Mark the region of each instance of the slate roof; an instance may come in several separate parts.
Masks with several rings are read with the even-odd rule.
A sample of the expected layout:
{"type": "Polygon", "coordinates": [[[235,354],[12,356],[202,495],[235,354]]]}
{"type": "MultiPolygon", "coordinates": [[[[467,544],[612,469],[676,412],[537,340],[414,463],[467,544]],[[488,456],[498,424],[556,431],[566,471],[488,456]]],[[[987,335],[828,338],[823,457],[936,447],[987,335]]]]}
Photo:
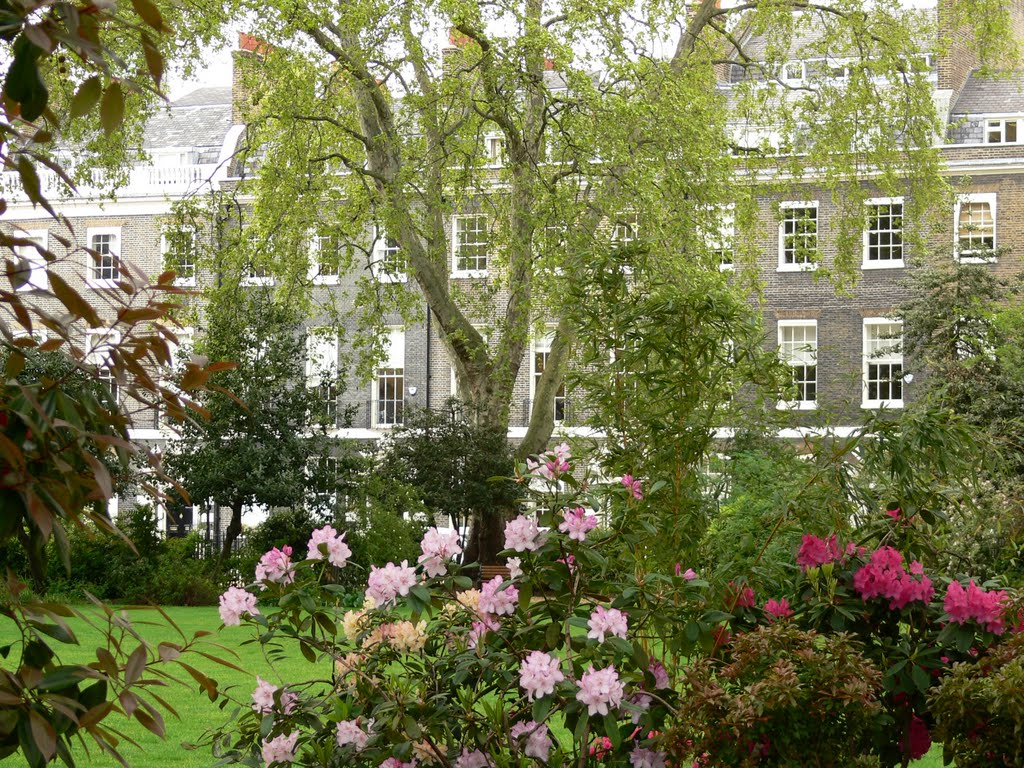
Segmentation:
{"type": "Polygon", "coordinates": [[[201,88],[158,110],[146,124],[143,147],[148,151],[177,147],[220,148],[231,123],[231,88],[201,88]]]}
{"type": "Polygon", "coordinates": [[[979,77],[976,71],[969,76],[951,111],[953,115],[962,115],[992,113],[1024,113],[1024,71],[1008,72],[996,77],[979,77]]]}

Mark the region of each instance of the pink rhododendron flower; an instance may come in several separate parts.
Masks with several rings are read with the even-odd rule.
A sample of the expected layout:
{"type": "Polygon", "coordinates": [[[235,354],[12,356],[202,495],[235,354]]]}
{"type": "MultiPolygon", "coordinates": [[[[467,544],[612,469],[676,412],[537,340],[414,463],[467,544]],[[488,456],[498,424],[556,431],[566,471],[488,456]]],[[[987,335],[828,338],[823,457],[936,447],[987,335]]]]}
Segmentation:
{"type": "Polygon", "coordinates": [[[390,562],[382,568],[372,566],[368,581],[368,587],[365,594],[367,598],[373,600],[375,608],[385,604],[394,603],[398,596],[406,596],[416,583],[415,569],[407,565],[409,561],[403,560],[400,566],[390,562]]]}
{"type": "Polygon", "coordinates": [[[353,745],[356,751],[359,752],[365,749],[369,740],[369,736],[359,725],[357,720],[348,720],[338,722],[336,728],[336,740],[339,747],[343,747],[347,745],[353,745]]]}
{"type": "Polygon", "coordinates": [[[473,622],[470,631],[467,636],[467,647],[475,650],[485,635],[487,631],[493,631],[500,627],[500,623],[490,620],[485,617],[485,620],[473,622]]]}
{"type": "Polygon", "coordinates": [[[971,580],[966,590],[959,582],[954,581],[949,584],[944,601],[944,609],[953,623],[963,624],[972,619],[988,631],[998,635],[1005,631],[1004,610],[1008,594],[1001,590],[986,591],[971,580]]]}
{"type": "Polygon", "coordinates": [[[513,725],[510,731],[510,736],[514,744],[521,745],[524,735],[526,739],[524,752],[528,757],[532,757],[547,763],[550,750],[553,745],[548,726],[531,721],[513,725]]]}
{"type": "Polygon", "coordinates": [[[697,574],[692,568],[688,568],[682,575],[685,580],[691,581],[697,578],[697,574]]]}
{"type": "Polygon", "coordinates": [[[462,553],[458,532],[454,530],[442,532],[435,527],[431,527],[426,532],[421,543],[422,554],[417,561],[423,566],[428,578],[443,576],[447,573],[446,561],[453,559],[462,553]]]}
{"type": "Polygon", "coordinates": [[[240,624],[242,614],[247,614],[251,616],[259,615],[259,611],[256,605],[257,599],[254,595],[242,589],[235,587],[231,587],[219,597],[219,611],[221,619],[226,626],[235,626],[240,624]]]}
{"type": "Polygon", "coordinates": [[[536,700],[553,693],[555,685],[565,679],[564,675],[561,671],[559,660],[549,654],[538,651],[533,651],[520,663],[520,685],[527,693],[527,697],[536,700]]]}
{"type": "Polygon", "coordinates": [[[521,515],[507,522],[505,528],[505,549],[510,549],[517,552],[534,551],[541,545],[541,533],[537,525],[536,520],[531,517],[521,515]]]}
{"type": "Polygon", "coordinates": [[[521,566],[521,558],[517,557],[511,557],[507,559],[506,564],[509,570],[510,578],[512,579],[516,579],[522,576],[523,572],[521,566]]]}
{"type": "MultiPolygon", "coordinates": [[[[252,695],[254,711],[263,714],[269,714],[275,710],[275,695],[279,688],[257,676],[257,686],[252,695]]],[[[292,714],[297,707],[298,695],[293,692],[284,691],[280,696],[281,708],[284,714],[292,714]]]]}
{"type": "MultiPolygon", "coordinates": [[[[647,693],[637,693],[630,696],[627,700],[628,703],[638,708],[642,711],[629,711],[631,720],[634,724],[638,724],[643,712],[649,709],[654,698],[647,693]]],[[[625,710],[620,714],[626,714],[625,710]]]]}
{"type": "Polygon", "coordinates": [[[786,598],[779,600],[772,598],[767,601],[764,607],[764,611],[770,617],[770,621],[778,619],[786,618],[794,614],[786,598]]]}
{"type": "Polygon", "coordinates": [[[741,587],[730,581],[729,588],[731,595],[730,600],[735,608],[749,608],[754,606],[756,599],[753,589],[745,585],[741,587]]]}
{"type": "Polygon", "coordinates": [[[805,534],[802,538],[796,561],[799,566],[805,571],[813,567],[817,567],[840,560],[841,552],[837,542],[837,538],[834,534],[826,540],[821,539],[811,534],[805,534]]]}
{"type": "Polygon", "coordinates": [[[272,739],[264,740],[262,746],[262,759],[269,766],[274,763],[293,763],[296,757],[296,742],[299,735],[297,731],[287,735],[280,735],[272,739]]]}
{"type": "Polygon", "coordinates": [[[490,768],[490,763],[486,755],[481,750],[475,750],[471,752],[464,748],[461,754],[455,763],[455,768],[490,768]]]}
{"type": "Polygon", "coordinates": [[[613,750],[613,743],[609,737],[605,736],[596,738],[594,742],[590,745],[588,750],[590,757],[598,761],[602,760],[610,754],[613,750]]]}
{"type": "Polygon", "coordinates": [[[515,611],[519,595],[518,589],[510,583],[506,588],[502,588],[504,581],[502,575],[498,575],[482,585],[480,599],[480,611],[485,614],[500,615],[512,615],[515,611]]]}
{"type": "Polygon", "coordinates": [[[559,530],[567,534],[571,540],[575,540],[581,542],[585,541],[587,533],[597,526],[598,522],[595,515],[588,515],[583,507],[577,507],[571,510],[566,508],[562,513],[563,522],[559,524],[559,530]]]}
{"type": "Polygon", "coordinates": [[[610,708],[619,708],[624,694],[624,687],[613,665],[596,671],[591,665],[578,681],[579,689],[576,695],[576,699],[588,707],[588,715],[600,714],[604,715],[608,714],[610,708]]]}
{"type": "Polygon", "coordinates": [[[321,549],[321,545],[325,545],[328,561],[333,565],[340,568],[346,566],[352,552],[344,540],[344,533],[339,534],[331,525],[326,525],[313,531],[307,546],[307,560],[322,560],[325,554],[321,549]]]}
{"type": "Polygon", "coordinates": [[[665,753],[646,748],[643,748],[637,745],[630,755],[630,761],[632,768],[665,768],[665,753]]]}
{"type": "Polygon", "coordinates": [[[261,589],[265,589],[267,582],[290,584],[294,579],[294,574],[290,557],[293,549],[287,545],[280,549],[275,548],[264,554],[257,565],[255,573],[256,581],[260,583],[261,589]]]}
{"type": "Polygon", "coordinates": [[[379,768],[416,768],[417,762],[415,758],[414,758],[407,762],[403,762],[394,757],[388,758],[380,764],[379,768]]]}
{"type": "Polygon", "coordinates": [[[623,639],[627,637],[627,616],[617,609],[609,609],[599,606],[592,613],[588,621],[589,630],[587,637],[603,643],[606,635],[612,635],[623,639]]]}
{"type": "Polygon", "coordinates": [[[651,657],[648,670],[653,675],[655,688],[657,690],[665,689],[670,687],[669,677],[666,669],[663,663],[651,657]]]}
{"type": "Polygon", "coordinates": [[[903,556],[894,548],[886,546],[880,548],[873,553],[869,561],[854,574],[853,584],[856,590],[865,601],[879,596],[890,600],[890,609],[900,610],[913,601],[929,602],[934,593],[931,580],[923,574],[923,568],[916,561],[911,564],[911,571],[920,578],[916,578],[903,568],[903,556]]]}
{"type": "Polygon", "coordinates": [[[643,500],[643,495],[641,489],[640,491],[641,485],[640,480],[634,479],[632,475],[626,474],[621,477],[621,484],[629,490],[633,497],[637,500],[643,500]]]}

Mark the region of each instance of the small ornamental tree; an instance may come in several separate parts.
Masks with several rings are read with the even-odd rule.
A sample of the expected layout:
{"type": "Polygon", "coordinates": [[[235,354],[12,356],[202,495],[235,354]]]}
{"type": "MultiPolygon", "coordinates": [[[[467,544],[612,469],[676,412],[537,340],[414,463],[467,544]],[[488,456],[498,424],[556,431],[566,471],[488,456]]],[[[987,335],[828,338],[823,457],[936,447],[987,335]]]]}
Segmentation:
{"type": "Polygon", "coordinates": [[[503,533],[509,576],[497,575],[475,587],[458,565],[463,545],[455,531],[427,530],[418,559],[370,569],[362,609],[343,611],[333,588],[319,586],[327,567],[351,567],[346,539],[329,526],[313,531],[305,551],[272,548],[256,567],[255,591],[233,587],[220,598],[224,624],[251,623],[261,644],[294,644],[311,664],[309,678],[276,687],[258,680],[229,732],[212,736],[218,756],[226,762],[253,765],[449,766],[606,765],[644,768],[697,765],[748,766],[808,765],[799,756],[817,754],[815,765],[847,765],[850,752],[859,752],[858,765],[903,766],[928,750],[933,720],[928,695],[954,663],[971,664],[1014,624],[1007,591],[925,573],[922,564],[889,545],[914,520],[897,509],[877,516],[864,545],[806,534],[795,556],[794,578],[767,600],[742,583],[710,584],[692,567],[667,573],[623,573],[605,553],[636,535],[620,522],[645,493],[644,481],[629,476],[603,487],[574,476],[569,449],[562,445],[516,469],[535,512],[508,520],[503,533]]]}

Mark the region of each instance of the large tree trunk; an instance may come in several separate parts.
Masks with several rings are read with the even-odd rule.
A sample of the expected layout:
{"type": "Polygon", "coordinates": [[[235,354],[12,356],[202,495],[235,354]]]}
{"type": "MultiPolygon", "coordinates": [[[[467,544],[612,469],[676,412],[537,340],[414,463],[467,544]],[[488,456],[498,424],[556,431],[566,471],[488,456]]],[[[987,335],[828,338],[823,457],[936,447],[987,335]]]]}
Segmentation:
{"type": "Polygon", "coordinates": [[[240,500],[234,500],[231,505],[231,519],[227,528],[223,544],[220,555],[218,559],[218,568],[222,568],[224,564],[231,556],[234,542],[241,533],[242,529],[241,521],[243,502],[240,500]]]}
{"type": "Polygon", "coordinates": [[[18,536],[27,554],[30,568],[30,575],[34,591],[40,596],[46,593],[47,583],[48,558],[46,546],[46,540],[38,530],[33,527],[30,532],[22,531],[18,536]]]}

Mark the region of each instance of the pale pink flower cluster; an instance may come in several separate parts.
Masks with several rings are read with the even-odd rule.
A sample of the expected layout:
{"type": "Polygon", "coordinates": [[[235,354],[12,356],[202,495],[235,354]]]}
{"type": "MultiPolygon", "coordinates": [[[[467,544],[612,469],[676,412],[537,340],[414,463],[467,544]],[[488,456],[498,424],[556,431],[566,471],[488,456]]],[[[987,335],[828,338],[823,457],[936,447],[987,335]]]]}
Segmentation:
{"type": "Polygon", "coordinates": [[[682,575],[685,580],[690,581],[697,579],[697,574],[692,568],[688,568],[682,575]]]}
{"type": "Polygon", "coordinates": [[[561,671],[558,659],[540,651],[533,651],[520,663],[520,685],[527,693],[527,697],[536,700],[553,693],[555,685],[565,679],[564,675],[561,671]]]}
{"type": "Polygon", "coordinates": [[[407,762],[401,761],[394,757],[389,757],[380,764],[379,768],[416,768],[417,762],[415,758],[414,758],[407,762]]]}
{"type": "Polygon", "coordinates": [[[971,579],[966,590],[959,582],[954,581],[949,584],[944,601],[944,609],[953,623],[962,624],[972,620],[983,626],[987,631],[1000,635],[1005,631],[1004,610],[1007,599],[1007,592],[1000,590],[987,591],[975,584],[971,579]]]}
{"type": "Polygon", "coordinates": [[[503,589],[504,580],[501,575],[497,575],[481,586],[479,609],[481,613],[493,615],[513,615],[515,611],[519,595],[518,589],[510,584],[503,589]]]}
{"type": "Polygon", "coordinates": [[[296,743],[299,735],[297,731],[287,735],[280,735],[272,739],[264,739],[262,746],[262,757],[267,766],[277,763],[293,763],[296,757],[296,743]]]}
{"type": "Polygon", "coordinates": [[[292,548],[286,545],[280,549],[276,547],[264,554],[257,565],[255,571],[255,577],[261,588],[266,590],[267,582],[289,584],[295,579],[291,561],[292,548]]]}
{"type": "Polygon", "coordinates": [[[459,536],[457,530],[452,530],[442,533],[437,527],[432,527],[427,530],[421,543],[422,554],[417,561],[423,566],[427,576],[432,578],[446,575],[447,571],[446,561],[453,559],[463,551],[459,541],[459,536]]]}
{"type": "Polygon", "coordinates": [[[219,611],[221,619],[226,626],[235,626],[240,624],[242,614],[246,614],[254,616],[261,614],[256,605],[258,598],[245,590],[235,587],[231,587],[219,597],[219,611]]]}
{"type": "MultiPolygon", "coordinates": [[[[262,714],[272,713],[275,709],[275,695],[279,688],[257,676],[257,687],[252,694],[253,704],[253,710],[262,714]]],[[[297,709],[298,696],[295,692],[283,691],[280,696],[281,711],[288,716],[297,709]]]]}
{"type": "MultiPolygon", "coordinates": [[[[642,716],[643,711],[648,711],[653,700],[652,696],[646,693],[635,693],[627,699],[627,702],[637,708],[641,711],[633,711],[630,713],[632,724],[638,724],[642,716]]],[[[619,715],[625,715],[627,710],[623,709],[619,715]]]]}
{"type": "Polygon", "coordinates": [[[359,725],[358,720],[346,720],[337,722],[336,731],[336,740],[339,747],[343,747],[347,745],[353,745],[357,752],[363,751],[366,747],[369,740],[369,736],[359,725]]]}
{"type": "Polygon", "coordinates": [[[629,490],[634,499],[639,500],[643,500],[643,494],[641,490],[641,483],[639,479],[635,479],[631,474],[624,474],[620,481],[623,486],[629,490]]]}
{"type": "Polygon", "coordinates": [[[904,557],[895,548],[884,546],[873,552],[869,561],[854,574],[853,583],[855,589],[865,601],[879,596],[890,600],[890,609],[899,610],[914,601],[929,602],[934,594],[932,582],[923,572],[923,568],[918,561],[911,562],[909,572],[903,568],[904,557]]]}
{"type": "Polygon", "coordinates": [[[588,714],[592,716],[596,714],[607,715],[611,708],[618,708],[621,704],[624,693],[624,687],[613,665],[596,671],[591,665],[578,681],[579,689],[576,695],[576,699],[588,707],[588,714]]]}
{"type": "Polygon", "coordinates": [[[630,763],[633,768],[665,768],[666,764],[665,759],[665,753],[636,745],[630,756],[630,763]]]}
{"type": "Polygon", "coordinates": [[[562,511],[563,521],[558,526],[560,531],[567,534],[571,540],[575,540],[581,542],[585,541],[587,533],[599,524],[595,515],[588,515],[583,507],[577,507],[573,509],[566,509],[562,511]]]}
{"type": "Polygon", "coordinates": [[[765,603],[764,610],[769,617],[769,621],[773,622],[774,620],[786,618],[792,615],[793,611],[790,606],[786,597],[779,600],[772,598],[765,603]]]}
{"type": "Polygon", "coordinates": [[[531,720],[527,722],[514,724],[510,731],[511,740],[518,746],[522,746],[523,737],[526,736],[524,752],[526,756],[535,758],[542,761],[547,762],[550,751],[553,745],[547,725],[541,724],[531,720]]]}
{"type": "Polygon", "coordinates": [[[408,561],[403,560],[400,566],[390,562],[382,568],[373,565],[368,580],[368,587],[366,591],[366,597],[374,601],[374,608],[385,604],[394,603],[398,596],[405,596],[409,594],[409,590],[416,584],[416,577],[414,568],[409,566],[408,561]]]}
{"type": "Polygon", "coordinates": [[[496,631],[501,627],[500,622],[492,617],[484,615],[480,621],[473,622],[467,637],[467,647],[475,650],[488,631],[496,631]]]}
{"type": "Polygon", "coordinates": [[[548,481],[557,481],[558,476],[569,471],[571,467],[569,461],[571,454],[569,446],[563,442],[547,453],[539,455],[537,460],[527,459],[527,470],[533,475],[548,481]]]}
{"type": "Polygon", "coordinates": [[[653,675],[655,688],[657,690],[665,689],[669,688],[670,684],[668,673],[663,663],[651,657],[648,671],[653,675]]]}
{"type": "Polygon", "coordinates": [[[321,560],[325,556],[320,546],[324,544],[330,564],[340,568],[345,567],[352,554],[350,549],[344,540],[344,533],[339,534],[331,525],[326,525],[321,528],[314,530],[308,543],[307,560],[321,560]]]}
{"type": "Polygon", "coordinates": [[[511,557],[506,560],[506,565],[509,570],[510,578],[517,579],[523,575],[523,571],[521,565],[521,558],[517,557],[511,557]]]}
{"type": "Polygon", "coordinates": [[[505,549],[510,549],[517,552],[534,551],[541,545],[541,533],[537,525],[536,520],[531,517],[521,515],[509,521],[505,524],[505,549]]]}
{"type": "Polygon", "coordinates": [[[624,639],[627,637],[627,616],[617,609],[606,609],[602,606],[598,606],[592,613],[588,621],[589,630],[587,637],[603,643],[607,634],[624,639]]]}
{"type": "Polygon", "coordinates": [[[486,755],[481,750],[473,750],[472,752],[464,748],[454,764],[456,768],[490,768],[490,763],[486,755]]]}

